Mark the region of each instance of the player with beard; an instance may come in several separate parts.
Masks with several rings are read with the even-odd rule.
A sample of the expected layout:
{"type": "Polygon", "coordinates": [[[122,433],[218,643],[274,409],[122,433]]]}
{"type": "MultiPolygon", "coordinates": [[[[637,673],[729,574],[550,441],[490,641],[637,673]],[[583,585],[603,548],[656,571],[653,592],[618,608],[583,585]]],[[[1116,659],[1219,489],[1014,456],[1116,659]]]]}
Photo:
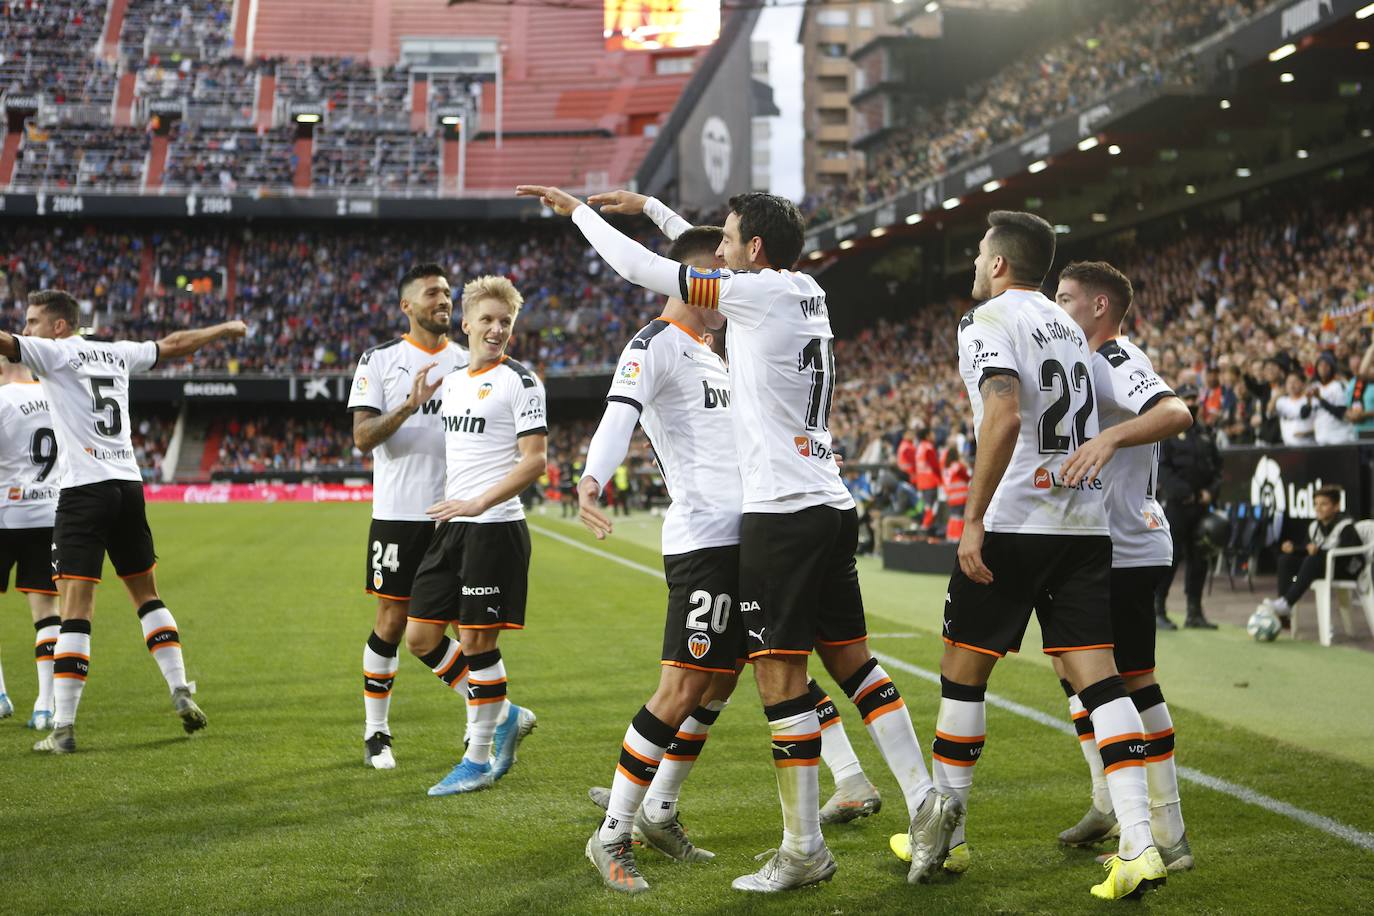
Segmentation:
{"type": "Polygon", "coordinates": [[[365,591],[377,597],[376,621],[363,650],[364,699],[364,764],[379,770],[396,767],[388,716],[398,663],[398,646],[404,634],[415,572],[436,528],[425,510],[442,498],[445,472],[444,433],[437,392],[447,375],[468,365],[467,351],[449,339],[452,311],[452,292],[446,272],[437,264],[418,264],[405,272],[398,284],[399,310],[409,323],[406,334],[366,351],[359,360],[349,398],[355,445],[374,459],[373,509],[366,550],[365,591]]]}

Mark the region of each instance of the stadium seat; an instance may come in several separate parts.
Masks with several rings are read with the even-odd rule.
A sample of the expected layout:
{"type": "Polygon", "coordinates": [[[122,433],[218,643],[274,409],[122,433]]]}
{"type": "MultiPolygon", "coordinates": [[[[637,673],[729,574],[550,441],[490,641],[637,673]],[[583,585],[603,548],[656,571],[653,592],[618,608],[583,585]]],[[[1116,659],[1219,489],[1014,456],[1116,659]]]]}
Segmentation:
{"type": "MultiPolygon", "coordinates": [[[[1374,560],[1374,520],[1364,520],[1354,523],[1363,545],[1358,547],[1336,548],[1327,552],[1325,578],[1317,580],[1312,586],[1315,598],[1319,641],[1322,646],[1330,646],[1332,641],[1332,604],[1334,599],[1340,610],[1344,631],[1349,636],[1352,631],[1350,592],[1362,605],[1368,626],[1374,633],[1374,581],[1371,574],[1371,564],[1374,560]],[[1334,578],[1334,563],[1342,556],[1365,556],[1365,564],[1356,580],[1342,580],[1334,578]]],[[[1292,625],[1290,631],[1296,639],[1298,607],[1292,608],[1292,625]]]]}

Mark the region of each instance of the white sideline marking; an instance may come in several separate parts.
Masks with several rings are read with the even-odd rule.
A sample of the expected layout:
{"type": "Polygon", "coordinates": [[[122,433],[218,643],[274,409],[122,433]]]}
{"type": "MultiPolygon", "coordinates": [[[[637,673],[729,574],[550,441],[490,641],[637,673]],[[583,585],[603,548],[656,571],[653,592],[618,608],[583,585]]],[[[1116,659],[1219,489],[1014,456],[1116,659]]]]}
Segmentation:
{"type": "MultiPolygon", "coordinates": [[[[1374,852],[1374,835],[1361,831],[1330,818],[1295,806],[1243,786],[1185,766],[1177,766],[1177,773],[1180,778],[1296,821],[1368,851],[1374,852]]],[[[1073,726],[1064,720],[992,693],[987,693],[986,702],[1066,735],[1077,736],[1073,726]]],[[[530,525],[532,530],[573,547],[663,580],[665,575],[662,570],[632,561],[538,526],[530,525]]],[[[935,684],[940,682],[939,674],[881,652],[872,653],[883,663],[935,684]]],[[[871,634],[880,638],[913,638],[919,634],[871,634]]]]}
{"type": "MultiPolygon", "coordinates": [[[[1179,778],[1205,787],[1274,813],[1282,815],[1374,853],[1374,834],[1365,833],[1327,817],[1297,807],[1248,788],[1185,766],[1177,766],[1179,778]]],[[[1075,735],[1075,730],[1067,721],[988,692],[985,699],[988,704],[1001,708],[1067,735],[1075,735]]],[[[872,654],[885,664],[937,684],[941,681],[938,674],[877,651],[872,654]]]]}

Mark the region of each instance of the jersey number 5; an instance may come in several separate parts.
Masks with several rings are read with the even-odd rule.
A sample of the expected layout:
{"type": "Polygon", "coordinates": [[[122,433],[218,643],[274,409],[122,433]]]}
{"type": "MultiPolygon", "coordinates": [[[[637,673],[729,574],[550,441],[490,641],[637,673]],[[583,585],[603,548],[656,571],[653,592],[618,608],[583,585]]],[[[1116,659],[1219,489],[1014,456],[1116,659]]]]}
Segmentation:
{"type": "Polygon", "coordinates": [[[122,415],[117,401],[105,393],[105,389],[115,386],[117,379],[110,377],[91,377],[89,381],[93,399],[93,411],[99,417],[95,422],[96,431],[107,437],[118,436],[122,430],[122,415]]]}
{"type": "Polygon", "coordinates": [[[1068,372],[1058,360],[1050,359],[1040,364],[1040,390],[1048,392],[1059,391],[1058,397],[1045,409],[1039,420],[1039,453],[1044,454],[1066,454],[1086,441],[1087,422],[1094,405],[1094,395],[1089,371],[1084,363],[1074,362],[1068,372]],[[1074,393],[1086,393],[1082,406],[1075,413],[1069,435],[1060,434],[1059,427],[1071,407],[1071,386],[1074,393]]]}

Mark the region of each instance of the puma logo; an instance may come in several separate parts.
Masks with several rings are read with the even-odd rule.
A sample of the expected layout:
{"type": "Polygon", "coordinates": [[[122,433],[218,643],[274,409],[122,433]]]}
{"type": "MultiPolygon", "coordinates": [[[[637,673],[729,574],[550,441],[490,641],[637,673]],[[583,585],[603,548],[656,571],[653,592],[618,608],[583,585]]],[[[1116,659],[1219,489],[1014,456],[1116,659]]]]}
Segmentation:
{"type": "Polygon", "coordinates": [[[791,757],[791,749],[797,747],[796,743],[783,745],[774,742],[772,746],[774,751],[783,754],[784,756],[791,757]]]}
{"type": "Polygon", "coordinates": [[[758,631],[748,630],[749,636],[757,640],[762,644],[764,641],[764,634],[766,631],[766,626],[758,631]]]}
{"type": "Polygon", "coordinates": [[[475,698],[477,695],[478,688],[474,685],[470,684],[466,687],[469,698],[475,698]]]}
{"type": "Polygon", "coordinates": [[[499,610],[495,608],[488,606],[486,611],[494,616],[499,616],[499,610]]]}

